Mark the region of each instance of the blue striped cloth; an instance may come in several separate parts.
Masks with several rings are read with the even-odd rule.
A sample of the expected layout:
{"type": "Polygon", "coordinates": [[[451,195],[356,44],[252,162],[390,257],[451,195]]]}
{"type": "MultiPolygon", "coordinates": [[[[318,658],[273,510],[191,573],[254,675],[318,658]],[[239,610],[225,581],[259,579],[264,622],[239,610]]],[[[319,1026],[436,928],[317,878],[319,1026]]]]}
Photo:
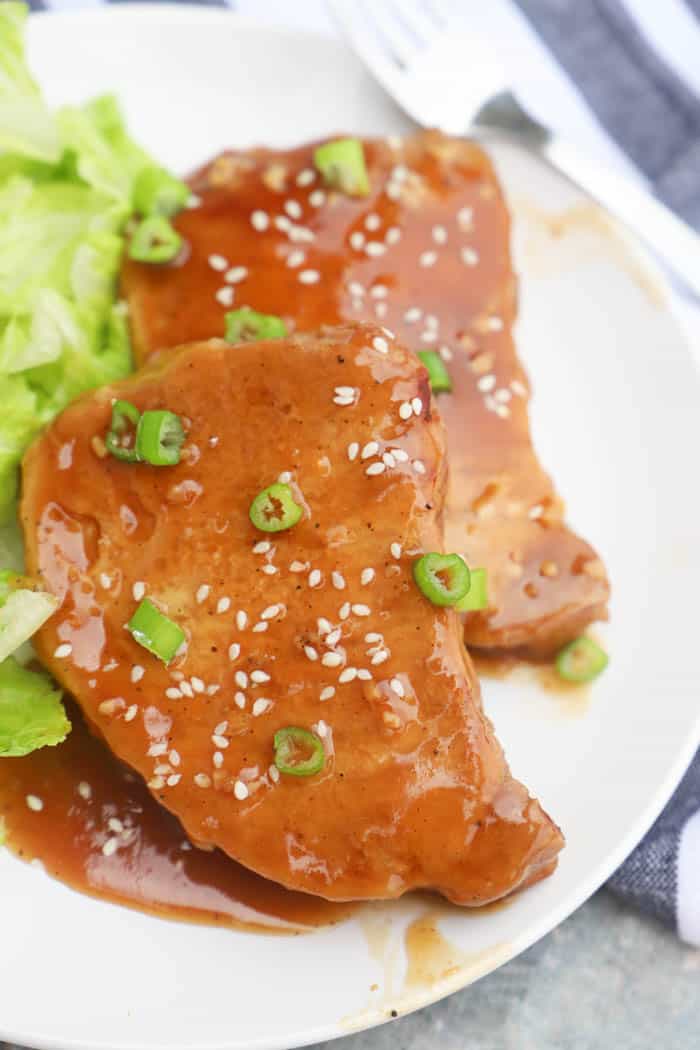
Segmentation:
{"type": "MultiPolygon", "coordinates": [[[[621,147],[661,199],[700,231],[700,0],[655,0],[655,6],[635,0],[511,0],[520,10],[574,84],[604,130],[621,147]],[[661,29],[672,19],[686,47],[686,61],[663,44],[661,29]]],[[[609,882],[609,888],[622,898],[676,928],[683,939],[700,946],[700,756],[699,752],[676,793],[649,833],[609,882]]],[[[34,10],[96,6],[96,0],[30,0],[34,10]]],[[[236,8],[236,0],[198,0],[205,3],[236,8]]],[[[271,5],[260,3],[253,9],[269,15],[271,5]]],[[[317,4],[319,18],[325,15],[317,4]]]]}

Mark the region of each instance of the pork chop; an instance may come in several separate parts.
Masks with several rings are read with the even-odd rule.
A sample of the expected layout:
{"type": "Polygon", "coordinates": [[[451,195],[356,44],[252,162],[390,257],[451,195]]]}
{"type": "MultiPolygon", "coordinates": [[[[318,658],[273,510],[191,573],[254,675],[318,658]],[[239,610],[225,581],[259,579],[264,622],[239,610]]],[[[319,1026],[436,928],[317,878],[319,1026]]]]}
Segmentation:
{"type": "Polygon", "coordinates": [[[426,886],[465,906],[487,903],[551,872],[562,841],[560,831],[511,775],[480,703],[478,686],[463,645],[459,618],[453,610],[432,605],[413,581],[413,562],[425,552],[442,550],[441,515],[445,462],[443,430],[432,411],[427,375],[419,360],[374,326],[351,326],[315,335],[234,347],[218,339],[169,351],[130,379],[86,396],[68,408],[29,450],[24,463],[22,514],[28,566],[63,603],[36,641],[43,662],[81,705],[91,725],[116,753],[144,777],[155,797],[179,818],[193,842],[219,846],[240,863],[285,886],[333,899],[390,898],[426,886]],[[141,410],[167,409],[180,415],[188,435],[179,464],[168,467],[121,461],[104,452],[114,398],[125,399],[141,410]],[[167,666],[143,647],[125,627],[146,598],[184,631],[186,642],[167,666]],[[252,500],[272,482],[290,486],[302,519],[282,532],[259,531],[248,516],[252,500]],[[310,733],[323,768],[305,777],[280,766],[275,735],[291,727],[310,733]]]}
{"type": "Polygon", "coordinates": [[[129,303],[136,355],[141,362],[161,347],[224,334],[224,311],[244,304],[262,312],[281,315],[293,329],[310,330],[321,324],[361,320],[384,323],[412,349],[440,351],[452,376],[453,391],[438,397],[448,436],[449,483],[445,521],[448,548],[463,552],[471,565],[488,568],[489,608],[465,617],[465,640],[473,647],[515,649],[546,655],[597,619],[605,619],[609,588],[603,563],[588,544],[565,526],[563,505],[531,444],[528,414],[529,383],[516,354],[512,331],[516,313],[516,286],[509,249],[510,223],[506,204],[490,160],[476,144],[425,131],[402,140],[364,142],[371,190],[368,197],[351,197],[324,189],[313,166],[313,144],[289,151],[254,150],[224,153],[192,178],[196,207],[182,213],[176,223],[188,246],[176,265],[160,267],[126,261],[122,286],[129,303]]]}

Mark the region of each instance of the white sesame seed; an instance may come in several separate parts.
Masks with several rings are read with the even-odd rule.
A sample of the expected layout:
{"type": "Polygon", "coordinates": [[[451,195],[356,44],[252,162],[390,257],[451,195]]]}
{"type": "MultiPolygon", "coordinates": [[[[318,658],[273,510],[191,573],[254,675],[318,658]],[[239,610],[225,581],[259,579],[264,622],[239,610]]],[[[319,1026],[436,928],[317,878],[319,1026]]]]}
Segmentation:
{"type": "Polygon", "coordinates": [[[441,245],[446,243],[448,238],[447,235],[447,231],[445,227],[441,225],[435,225],[432,229],[432,235],[434,242],[441,245]]]}
{"type": "Polygon", "coordinates": [[[497,415],[501,418],[508,418],[510,415],[510,409],[506,405],[502,404],[497,404],[495,411],[497,415]]]}
{"type": "Polygon", "coordinates": [[[193,676],[190,680],[193,689],[195,693],[200,694],[204,692],[205,688],[204,682],[198,676],[193,676]]]}
{"type": "Polygon", "coordinates": [[[171,699],[180,699],[183,695],[180,689],[176,687],[168,687],[165,691],[166,698],[171,699]]]}
{"type": "Polygon", "coordinates": [[[492,373],[487,375],[483,376],[477,381],[477,389],[482,392],[487,393],[494,389],[496,385],[496,377],[492,373]]]}
{"type": "Polygon", "coordinates": [[[214,733],[211,738],[213,744],[219,749],[224,750],[229,747],[229,740],[221,734],[214,733]]]}
{"type": "Polygon", "coordinates": [[[29,809],[35,812],[40,812],[43,808],[44,804],[42,799],[37,796],[32,794],[28,794],[25,800],[29,809]]]}
{"type": "Polygon", "coordinates": [[[392,469],[396,466],[396,462],[394,457],[392,453],[386,450],[382,455],[382,460],[386,466],[392,469]]]}
{"type": "Polygon", "coordinates": [[[299,203],[295,200],[290,199],[285,202],[284,208],[287,213],[292,219],[297,220],[301,219],[302,215],[302,209],[299,203]]]}
{"type": "Polygon", "coordinates": [[[244,693],[237,691],[234,696],[234,701],[239,708],[241,709],[245,708],[246,702],[246,697],[244,693]]]}
{"type": "Polygon", "coordinates": [[[415,415],[420,416],[423,408],[423,404],[422,400],[418,397],[414,397],[411,401],[412,408],[415,415]]]}
{"type": "Polygon", "coordinates": [[[203,773],[197,773],[193,778],[195,785],[201,788],[209,788],[211,785],[211,778],[207,774],[203,773]]]}
{"type": "Polygon", "coordinates": [[[321,663],[327,667],[336,667],[342,665],[343,659],[341,655],[335,652],[327,652],[322,656],[321,663]]]}
{"type": "Polygon", "coordinates": [[[287,233],[291,230],[292,226],[290,219],[287,216],[283,215],[275,217],[273,221],[276,228],[283,232],[287,233]]]}
{"type": "Polygon", "coordinates": [[[260,554],[268,553],[271,549],[271,542],[263,540],[255,544],[253,548],[253,553],[260,554]]]}
{"type": "Polygon", "coordinates": [[[318,569],[314,569],[309,573],[308,580],[308,586],[312,588],[320,586],[322,581],[322,572],[318,569]]]}
{"type": "Polygon", "coordinates": [[[370,231],[375,231],[381,227],[381,220],[379,215],[375,213],[371,213],[366,216],[364,222],[365,228],[370,231]]]}
{"type": "Polygon", "coordinates": [[[382,634],[375,632],[370,632],[364,635],[365,642],[371,643],[382,642],[383,638],[382,634]]]}
{"type": "Polygon", "coordinates": [[[317,625],[319,634],[326,634],[330,633],[332,629],[332,625],[327,619],[323,617],[319,617],[317,620],[317,625]]]}
{"type": "Polygon", "coordinates": [[[422,475],[426,473],[426,469],[424,464],[421,460],[417,459],[413,461],[413,468],[415,472],[422,475]]]}
{"type": "Polygon", "coordinates": [[[315,170],[308,168],[301,170],[296,177],[296,184],[301,187],[306,187],[315,181],[315,170]]]}
{"type": "Polygon", "coordinates": [[[419,257],[419,265],[425,268],[433,266],[437,260],[437,252],[430,250],[421,253],[419,257]]]}
{"type": "Polygon", "coordinates": [[[278,475],[277,482],[284,484],[288,484],[292,479],[292,472],[287,470],[282,472],[278,475]]]}
{"type": "Polygon", "coordinates": [[[420,334],[420,340],[425,343],[432,343],[437,342],[438,338],[438,334],[435,330],[427,329],[420,334]]]}
{"type": "Polygon", "coordinates": [[[320,279],[320,275],[319,271],[311,269],[307,269],[299,272],[298,277],[299,282],[306,285],[317,284],[320,279]]]}
{"type": "Polygon", "coordinates": [[[264,621],[260,621],[254,625],[252,629],[253,633],[262,633],[266,631],[269,626],[268,622],[264,621]]]}
{"type": "Polygon", "coordinates": [[[267,575],[271,575],[276,574],[279,570],[274,564],[269,563],[262,566],[262,572],[267,575]]]}
{"type": "Polygon", "coordinates": [[[409,324],[417,322],[422,316],[422,311],[417,307],[411,307],[405,312],[404,317],[404,321],[409,324]]]}
{"type": "Polygon", "coordinates": [[[350,234],[349,241],[350,245],[353,249],[358,251],[363,248],[365,241],[364,234],[360,231],[355,231],[350,234]]]}
{"type": "Polygon", "coordinates": [[[269,225],[269,217],[266,212],[258,209],[251,214],[250,219],[253,228],[260,232],[265,231],[269,225]]]}
{"type": "Polygon", "coordinates": [[[397,448],[392,448],[391,450],[392,454],[396,461],[401,462],[407,462],[409,459],[409,455],[403,449],[397,448]]]}
{"type": "Polygon", "coordinates": [[[214,730],[214,733],[219,734],[224,734],[228,727],[228,722],[229,721],[225,720],[219,723],[218,723],[214,730]]]}
{"type": "Polygon", "coordinates": [[[220,691],[221,687],[219,684],[211,684],[207,686],[206,691],[207,695],[212,696],[216,695],[220,691]]]}
{"type": "Polygon", "coordinates": [[[497,316],[490,316],[487,320],[487,327],[489,331],[499,331],[503,329],[503,322],[501,318],[497,316]]]}
{"type": "Polygon", "coordinates": [[[254,717],[258,717],[270,710],[273,705],[272,700],[265,698],[259,698],[253,703],[252,713],[254,717]]]}
{"type": "Polygon", "coordinates": [[[276,766],[273,764],[268,768],[268,773],[273,783],[278,783],[280,779],[280,773],[276,766]]]}
{"type": "Polygon", "coordinates": [[[368,567],[363,569],[361,573],[360,578],[361,585],[366,586],[371,583],[374,579],[376,574],[374,568],[368,567]]]}
{"type": "Polygon", "coordinates": [[[319,699],[322,701],[326,701],[332,698],[335,694],[335,687],[331,686],[327,686],[322,689],[319,699]]]}
{"type": "Polygon", "coordinates": [[[224,596],[219,599],[217,603],[216,610],[218,614],[222,614],[226,612],[230,609],[231,604],[231,600],[228,596],[224,596]]]}
{"type": "Polygon", "coordinates": [[[358,670],[357,677],[361,680],[372,680],[372,674],[368,669],[362,668],[358,670]]]}
{"type": "Polygon", "coordinates": [[[465,265],[472,267],[477,265],[479,261],[479,255],[473,248],[467,247],[463,247],[460,254],[462,260],[465,265]]]}
{"type": "Polygon", "coordinates": [[[362,448],[361,457],[364,460],[374,456],[378,453],[380,445],[375,441],[370,441],[362,448]]]}
{"type": "Polygon", "coordinates": [[[213,765],[217,768],[221,768],[224,762],[224,758],[223,754],[219,751],[214,751],[212,758],[213,765]]]}
{"type": "Polygon", "coordinates": [[[139,682],[143,677],[145,672],[144,668],[140,665],[134,665],[131,669],[130,676],[131,682],[135,684],[139,682]]]}
{"type": "Polygon", "coordinates": [[[380,650],[373,655],[371,659],[372,665],[378,665],[384,662],[388,659],[388,652],[385,650],[380,650]]]}
{"type": "Polygon", "coordinates": [[[336,395],[333,399],[334,403],[342,407],[347,407],[353,405],[355,400],[353,396],[344,396],[336,395]]]}
{"type": "Polygon", "coordinates": [[[165,742],[160,741],[150,745],[147,754],[150,757],[159,757],[165,755],[169,749],[165,742]]]}
{"type": "Polygon", "coordinates": [[[209,595],[210,591],[210,586],[206,584],[202,584],[198,589],[196,593],[196,600],[198,604],[202,604],[206,600],[209,595]]]}
{"type": "Polygon", "coordinates": [[[357,669],[353,667],[346,667],[340,674],[337,681],[341,684],[344,684],[354,680],[357,675],[357,669]]]}
{"type": "Polygon", "coordinates": [[[308,200],[312,207],[321,207],[325,202],[326,196],[323,190],[317,189],[309,194],[308,200]]]}
{"type": "Polygon", "coordinates": [[[401,238],[401,228],[393,226],[386,231],[384,240],[387,245],[395,245],[401,238]]]}
{"type": "Polygon", "coordinates": [[[189,698],[192,698],[194,695],[194,691],[191,685],[186,681],[182,681],[180,684],[180,689],[183,694],[189,698]]]}
{"type": "Polygon", "coordinates": [[[251,681],[257,684],[264,683],[270,681],[270,675],[264,671],[259,669],[251,671],[250,677],[251,681]]]}
{"type": "Polygon", "coordinates": [[[166,781],[167,786],[172,787],[176,786],[180,782],[181,778],[181,774],[178,773],[169,775],[166,781]]]}
{"type": "Polygon", "coordinates": [[[338,571],[333,571],[331,576],[333,587],[339,590],[343,590],[346,586],[346,582],[344,576],[338,571]]]}
{"type": "Polygon", "coordinates": [[[248,276],[249,270],[244,266],[237,266],[230,269],[225,275],[224,279],[227,283],[234,284],[240,283],[242,281],[248,276]]]}
{"type": "Polygon", "coordinates": [[[373,338],[372,343],[375,350],[382,353],[388,353],[388,344],[387,340],[382,337],[378,336],[373,338]]]}
{"type": "Polygon", "coordinates": [[[273,604],[265,608],[260,615],[261,620],[270,620],[275,618],[279,614],[281,610],[281,606],[278,604],[273,604]]]}
{"type": "Polygon", "coordinates": [[[386,466],[383,462],[379,461],[371,464],[367,467],[365,471],[366,475],[371,476],[376,476],[382,473],[386,470],[386,466]]]}
{"type": "Polygon", "coordinates": [[[335,395],[342,397],[354,397],[357,392],[355,387],[347,386],[338,386],[334,388],[335,395]]]}
{"type": "Polygon", "coordinates": [[[308,644],[304,646],[304,650],[305,654],[310,661],[316,661],[318,658],[318,654],[316,649],[312,646],[308,644]]]}
{"type": "Polygon", "coordinates": [[[400,183],[391,181],[386,184],[385,191],[387,197],[392,200],[398,200],[402,194],[400,183]]]}
{"type": "Polygon", "coordinates": [[[234,288],[227,285],[217,290],[215,294],[215,298],[220,305],[227,307],[233,306],[235,295],[234,288]]]}
{"type": "Polygon", "coordinates": [[[505,388],[501,388],[495,392],[494,397],[496,402],[500,403],[505,404],[511,401],[512,397],[511,391],[505,388]]]}
{"type": "Polygon", "coordinates": [[[102,852],[105,857],[110,857],[117,851],[119,844],[116,838],[112,837],[107,839],[102,846],[102,852]]]}
{"type": "Polygon", "coordinates": [[[324,643],[328,648],[332,648],[336,646],[340,639],[342,634],[341,628],[339,627],[327,634],[324,640],[324,643]]]}
{"type": "Polygon", "coordinates": [[[296,560],[291,562],[289,567],[291,572],[297,573],[305,571],[308,568],[309,564],[308,562],[303,562],[296,560]]]}
{"type": "Polygon", "coordinates": [[[72,652],[72,645],[69,643],[62,643],[55,649],[53,654],[55,658],[60,659],[66,658],[70,656],[72,652]]]}
{"type": "Polygon", "coordinates": [[[450,362],[453,358],[453,352],[448,346],[444,345],[439,348],[439,352],[442,359],[446,362],[450,362]]]}
{"type": "Polygon", "coordinates": [[[112,582],[111,577],[107,574],[103,572],[99,577],[100,583],[103,589],[110,589],[112,582]]]}
{"type": "Polygon", "coordinates": [[[144,598],[146,589],[145,583],[142,581],[136,581],[132,587],[132,595],[135,601],[140,601],[144,598]]]}
{"type": "Polygon", "coordinates": [[[128,723],[132,721],[136,716],[138,712],[138,704],[131,704],[127,709],[124,716],[124,721],[128,723]]]}
{"type": "Polygon", "coordinates": [[[390,682],[390,687],[395,694],[402,698],[405,696],[405,691],[403,686],[401,682],[398,678],[392,678],[390,682]]]}
{"type": "Polygon", "coordinates": [[[376,317],[381,319],[385,317],[388,311],[388,307],[386,302],[380,301],[375,304],[375,313],[376,317]]]}
{"type": "Polygon", "coordinates": [[[328,727],[323,719],[319,719],[315,727],[318,737],[322,739],[326,738],[328,734],[328,727]]]}
{"type": "Polygon", "coordinates": [[[522,397],[526,397],[527,393],[526,387],[517,379],[510,382],[512,383],[510,385],[512,391],[518,396],[522,397]]]}
{"type": "Polygon", "coordinates": [[[200,207],[202,203],[202,198],[195,194],[190,194],[184,206],[188,209],[194,209],[200,207]]]}
{"type": "Polygon", "coordinates": [[[411,404],[408,400],[404,402],[402,402],[399,408],[399,412],[400,418],[404,420],[408,420],[413,414],[413,409],[411,404]]]}
{"type": "Polygon", "coordinates": [[[462,206],[457,213],[457,222],[461,229],[470,229],[473,221],[473,208],[468,206],[462,206]]]}
{"type": "Polygon", "coordinates": [[[110,817],[107,823],[109,830],[113,831],[118,834],[122,834],[124,831],[124,827],[123,823],[120,819],[115,817],[110,817]]]}
{"type": "Polygon", "coordinates": [[[315,240],[315,235],[311,229],[299,225],[290,227],[288,236],[291,241],[295,243],[308,243],[315,240]]]}
{"type": "Polygon", "coordinates": [[[384,333],[388,339],[393,340],[395,339],[395,333],[389,329],[385,326],[381,326],[384,333]]]}
{"type": "Polygon", "coordinates": [[[381,284],[374,284],[370,290],[370,296],[375,299],[385,299],[388,294],[388,289],[385,285],[381,284]]]}
{"type": "Polygon", "coordinates": [[[220,254],[211,254],[208,258],[208,263],[210,267],[216,271],[222,272],[228,268],[228,260],[220,254]]]}
{"type": "Polygon", "coordinates": [[[396,542],[392,542],[390,546],[390,550],[392,555],[397,560],[401,558],[402,554],[402,547],[400,543],[396,542]]]}
{"type": "Polygon", "coordinates": [[[153,790],[158,790],[163,788],[165,784],[165,779],[161,776],[154,776],[147,782],[149,787],[153,790]]]}
{"type": "Polygon", "coordinates": [[[348,445],[347,452],[348,458],[351,462],[355,460],[358,454],[359,450],[359,442],[352,442],[348,445]]]}
{"type": "Polygon", "coordinates": [[[248,623],[248,618],[247,613],[243,610],[238,610],[236,614],[236,625],[239,630],[244,630],[248,623]]]}
{"type": "Polygon", "coordinates": [[[356,616],[363,617],[369,616],[371,613],[370,607],[365,604],[360,603],[352,604],[352,611],[356,616]]]}
{"type": "Polygon", "coordinates": [[[365,247],[365,253],[370,257],[378,257],[384,255],[387,249],[386,246],[383,242],[375,241],[369,241],[365,247]]]}
{"type": "Polygon", "coordinates": [[[249,797],[249,790],[245,783],[240,780],[236,780],[234,787],[234,794],[237,800],[243,801],[249,797]]]}
{"type": "Polygon", "coordinates": [[[437,330],[439,327],[439,320],[437,316],[430,314],[426,314],[425,318],[425,322],[426,328],[433,330],[437,330]]]}
{"type": "Polygon", "coordinates": [[[290,268],[296,268],[304,262],[306,257],[305,252],[296,248],[286,256],[286,265],[290,268]]]}
{"type": "Polygon", "coordinates": [[[78,793],[82,799],[87,801],[91,799],[92,795],[92,789],[89,783],[82,781],[77,784],[78,793]]]}
{"type": "Polygon", "coordinates": [[[344,622],[349,616],[351,607],[349,602],[345,602],[339,609],[339,618],[344,622]]]}
{"type": "Polygon", "coordinates": [[[229,646],[228,653],[228,657],[231,662],[237,660],[240,654],[240,647],[239,643],[233,643],[229,646]]]}
{"type": "Polygon", "coordinates": [[[235,674],[234,679],[237,685],[242,689],[246,689],[248,685],[248,676],[246,672],[242,670],[238,670],[235,674]]]}

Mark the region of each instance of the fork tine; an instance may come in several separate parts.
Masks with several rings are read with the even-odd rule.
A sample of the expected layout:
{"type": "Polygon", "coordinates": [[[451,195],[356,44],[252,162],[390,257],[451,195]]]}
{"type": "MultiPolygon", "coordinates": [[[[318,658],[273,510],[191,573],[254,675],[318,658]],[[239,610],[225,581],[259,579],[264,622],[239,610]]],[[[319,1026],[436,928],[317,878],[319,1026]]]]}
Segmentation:
{"type": "MultiPolygon", "coordinates": [[[[388,5],[394,10],[396,17],[417,43],[421,49],[428,47],[436,36],[442,33],[445,26],[445,20],[441,18],[436,18],[431,6],[423,0],[388,0],[388,5]]],[[[383,6],[381,0],[375,5],[378,9],[383,6]]]]}
{"type": "Polygon", "coordinates": [[[355,51],[369,67],[388,92],[396,97],[402,97],[404,77],[397,58],[392,52],[387,51],[384,39],[377,35],[373,22],[361,0],[327,0],[327,4],[342,33],[346,36],[355,51]]]}
{"type": "Polygon", "coordinates": [[[400,4],[395,4],[390,0],[380,0],[376,2],[369,1],[364,3],[367,21],[374,24],[375,30],[382,40],[386,49],[390,52],[399,65],[404,68],[410,64],[418,53],[422,46],[422,40],[415,35],[402,17],[400,4]]]}

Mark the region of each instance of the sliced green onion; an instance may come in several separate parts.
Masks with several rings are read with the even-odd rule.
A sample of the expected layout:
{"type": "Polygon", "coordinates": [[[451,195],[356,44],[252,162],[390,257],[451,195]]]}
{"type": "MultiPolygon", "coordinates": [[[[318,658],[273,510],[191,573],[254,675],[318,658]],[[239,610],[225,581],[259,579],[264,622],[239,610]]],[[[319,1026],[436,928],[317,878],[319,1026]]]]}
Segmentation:
{"type": "Polygon", "coordinates": [[[7,569],[0,573],[0,663],[15,652],[22,644],[32,637],[41,626],[53,615],[60,603],[57,597],[34,586],[31,580],[7,569]]]}
{"type": "Polygon", "coordinates": [[[465,596],[456,603],[455,607],[458,612],[477,611],[488,608],[487,576],[487,571],[483,568],[470,569],[470,586],[465,596]]]}
{"type": "Polygon", "coordinates": [[[288,529],[297,524],[302,516],[303,508],[295,502],[291,488],[287,484],[275,483],[259,493],[251,504],[249,514],[254,526],[264,532],[276,532],[288,529]]]}
{"type": "Polygon", "coordinates": [[[314,150],[314,164],[327,185],[351,196],[368,196],[370,189],[362,142],[355,138],[349,138],[326,143],[314,150]]]}
{"type": "Polygon", "coordinates": [[[424,595],[434,604],[440,606],[454,606],[468,593],[470,586],[470,570],[462,558],[456,554],[429,553],[417,559],[413,565],[413,573],[416,584],[424,595]]]}
{"type": "Polygon", "coordinates": [[[177,624],[162,613],[148,598],[142,600],[127,625],[127,629],[138,643],[166,664],[170,662],[173,658],[185,639],[185,633],[177,624]]]}
{"type": "Polygon", "coordinates": [[[593,640],[583,636],[567,644],[557,655],[555,663],[556,669],[561,678],[567,681],[580,684],[589,682],[596,678],[607,667],[609,660],[608,655],[593,640]]]}
{"type": "Polygon", "coordinates": [[[138,458],[135,444],[137,428],[141,417],[139,410],[130,402],[123,400],[116,400],[112,407],[111,427],[105,438],[105,445],[109,453],[118,459],[127,462],[136,462],[138,458]]]}
{"type": "Polygon", "coordinates": [[[136,178],[133,190],[133,208],[143,216],[160,215],[170,217],[180,211],[186,204],[190,196],[190,191],[188,186],[161,167],[153,165],[143,169],[136,178]]]}
{"type": "Polygon", "coordinates": [[[172,261],[178,254],[183,243],[181,237],[164,216],[155,215],[143,219],[138,225],[132,235],[129,247],[129,257],[137,261],[158,264],[172,261]]]}
{"type": "Polygon", "coordinates": [[[180,451],[185,439],[185,434],[180,418],[172,412],[164,410],[147,410],[140,416],[136,436],[136,451],[138,459],[155,466],[175,466],[180,460],[180,451]]]}
{"type": "Polygon", "coordinates": [[[325,752],[321,739],[312,732],[300,727],[290,726],[277,731],[274,736],[275,767],[282,773],[297,776],[312,776],[321,771],[325,762],[325,752]]]}
{"type": "Polygon", "coordinates": [[[287,335],[287,326],[279,316],[260,313],[247,307],[225,313],[226,328],[225,333],[225,338],[228,342],[235,343],[248,341],[278,339],[287,335]]]}
{"type": "Polygon", "coordinates": [[[443,360],[437,351],[426,350],[424,351],[418,351],[418,355],[427,369],[429,376],[432,391],[436,393],[443,392],[450,392],[452,388],[451,378],[443,360]]]}

